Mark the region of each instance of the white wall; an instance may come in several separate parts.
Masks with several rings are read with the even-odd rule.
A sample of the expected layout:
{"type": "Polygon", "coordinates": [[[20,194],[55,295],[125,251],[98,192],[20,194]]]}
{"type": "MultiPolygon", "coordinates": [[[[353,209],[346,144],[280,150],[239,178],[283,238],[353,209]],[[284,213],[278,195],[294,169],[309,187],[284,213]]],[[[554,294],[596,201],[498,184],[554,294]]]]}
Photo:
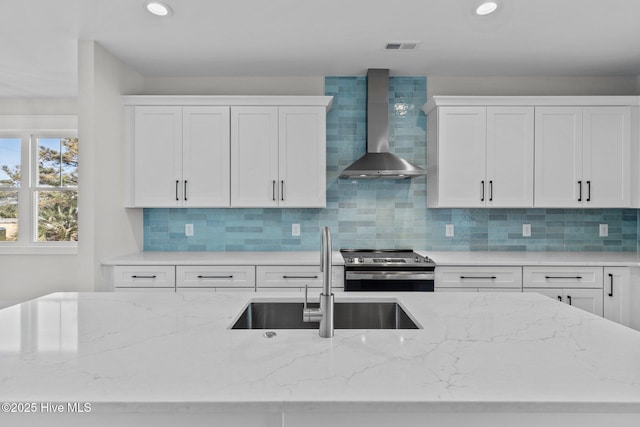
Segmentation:
{"type": "MultiPolygon", "coordinates": [[[[2,254],[0,258],[0,308],[9,305],[40,296],[54,291],[75,291],[77,284],[74,273],[77,268],[79,258],[75,255],[12,255],[2,254]]],[[[0,101],[0,115],[77,115],[77,103],[75,99],[32,98],[19,98],[15,99],[5,98],[0,101]]]]}
{"type": "Polygon", "coordinates": [[[520,95],[635,95],[640,93],[640,78],[635,76],[607,77],[559,76],[533,77],[516,77],[496,76],[480,77],[476,76],[466,77],[436,76],[427,76],[427,83],[428,96],[441,95],[459,95],[482,96],[501,95],[505,96],[520,95]]]}
{"type": "Polygon", "coordinates": [[[79,216],[79,246],[78,291],[92,291],[101,287],[101,273],[100,262],[104,258],[138,251],[142,249],[142,210],[128,210],[124,208],[124,117],[121,95],[141,92],[144,81],[143,77],[116,58],[95,41],[79,41],[79,137],[81,145],[80,153],[79,216]]]}

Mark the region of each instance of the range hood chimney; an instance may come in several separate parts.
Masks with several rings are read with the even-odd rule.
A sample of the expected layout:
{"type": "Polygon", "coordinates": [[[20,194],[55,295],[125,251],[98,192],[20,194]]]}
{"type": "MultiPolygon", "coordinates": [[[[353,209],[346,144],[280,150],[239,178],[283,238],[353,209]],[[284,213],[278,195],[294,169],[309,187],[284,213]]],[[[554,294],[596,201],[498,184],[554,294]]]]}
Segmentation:
{"type": "Polygon", "coordinates": [[[340,174],[339,179],[372,179],[376,178],[399,179],[407,179],[425,175],[425,170],[389,152],[389,140],[388,136],[389,120],[389,69],[369,69],[367,73],[367,153],[348,167],[340,174]]]}

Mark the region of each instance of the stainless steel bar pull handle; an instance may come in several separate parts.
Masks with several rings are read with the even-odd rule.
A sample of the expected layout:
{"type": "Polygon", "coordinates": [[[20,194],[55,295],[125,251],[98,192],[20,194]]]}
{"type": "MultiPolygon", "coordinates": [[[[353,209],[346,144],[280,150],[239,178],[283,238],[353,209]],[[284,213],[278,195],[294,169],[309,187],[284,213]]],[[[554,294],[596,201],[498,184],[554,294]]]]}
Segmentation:
{"type": "Polygon", "coordinates": [[[493,280],[497,278],[496,276],[460,276],[460,279],[480,279],[493,280]]]}
{"type": "Polygon", "coordinates": [[[481,182],[482,187],[481,198],[481,202],[484,202],[485,200],[485,182],[483,179],[481,182]]]}
{"type": "Polygon", "coordinates": [[[274,179],[272,182],[272,195],[273,201],[276,201],[276,182],[274,179]]]}
{"type": "Polygon", "coordinates": [[[176,201],[179,201],[179,180],[176,180],[175,185],[175,193],[176,201]]]}
{"type": "Polygon", "coordinates": [[[572,306],[572,297],[568,295],[567,298],[570,306],[571,304],[572,306]]]}
{"type": "Polygon", "coordinates": [[[557,296],[557,299],[560,301],[562,301],[562,296],[557,296]]]}
{"type": "Polygon", "coordinates": [[[198,275],[197,278],[200,279],[229,279],[234,277],[235,276],[231,275],[213,276],[198,275]]]}
{"type": "Polygon", "coordinates": [[[587,197],[586,201],[589,202],[590,202],[591,196],[591,183],[590,181],[586,181],[587,185],[587,197]]]}
{"type": "Polygon", "coordinates": [[[184,183],[184,201],[185,201],[189,200],[187,198],[187,180],[185,180],[184,183]]]}
{"type": "Polygon", "coordinates": [[[282,180],[280,181],[281,185],[281,191],[280,193],[281,197],[281,201],[284,201],[284,181],[282,180]]]}
{"type": "Polygon", "coordinates": [[[582,200],[582,181],[578,181],[579,189],[579,194],[578,201],[581,202],[582,200]]]}
{"type": "Polygon", "coordinates": [[[319,275],[307,276],[300,275],[302,276],[297,276],[283,275],[282,278],[285,279],[318,279],[319,275]]]}
{"type": "Polygon", "coordinates": [[[566,276],[545,276],[545,279],[582,279],[582,276],[572,276],[574,277],[566,276]]]}
{"type": "Polygon", "coordinates": [[[490,192],[489,201],[492,201],[493,199],[493,183],[491,179],[489,182],[490,192]]]}
{"type": "Polygon", "coordinates": [[[132,275],[131,278],[136,279],[154,279],[158,276],[155,275],[145,276],[136,275],[132,275]]]}
{"type": "Polygon", "coordinates": [[[608,294],[609,297],[613,297],[613,293],[614,279],[613,274],[608,274],[608,275],[610,279],[610,292],[608,294]]]}

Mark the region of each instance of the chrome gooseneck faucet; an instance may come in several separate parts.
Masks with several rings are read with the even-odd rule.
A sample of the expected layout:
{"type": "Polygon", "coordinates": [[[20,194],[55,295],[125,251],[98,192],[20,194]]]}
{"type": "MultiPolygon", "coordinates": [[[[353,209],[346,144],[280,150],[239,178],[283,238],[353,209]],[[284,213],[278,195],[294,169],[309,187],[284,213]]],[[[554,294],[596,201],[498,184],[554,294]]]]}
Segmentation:
{"type": "Polygon", "coordinates": [[[305,286],[305,297],[303,313],[303,318],[304,322],[320,322],[319,327],[319,336],[325,338],[331,338],[334,334],[334,296],[332,292],[331,282],[332,278],[332,252],[330,231],[328,227],[323,227],[321,235],[321,256],[320,267],[323,274],[323,289],[320,295],[320,309],[312,309],[307,307],[307,289],[305,286]]]}

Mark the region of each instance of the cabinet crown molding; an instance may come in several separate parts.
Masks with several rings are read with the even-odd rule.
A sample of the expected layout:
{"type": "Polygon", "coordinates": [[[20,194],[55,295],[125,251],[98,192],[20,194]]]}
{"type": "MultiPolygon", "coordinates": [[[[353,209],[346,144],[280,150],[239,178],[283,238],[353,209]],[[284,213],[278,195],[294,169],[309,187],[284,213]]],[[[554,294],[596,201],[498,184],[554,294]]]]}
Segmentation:
{"type": "Polygon", "coordinates": [[[326,111],[330,111],[333,100],[333,96],[241,96],[194,95],[129,95],[121,97],[125,106],[199,106],[205,105],[208,106],[320,106],[325,107],[326,111]]]}
{"type": "Polygon", "coordinates": [[[430,98],[422,107],[423,112],[428,115],[431,111],[437,107],[446,106],[557,106],[640,106],[640,96],[540,96],[443,96],[438,95],[430,98]]]}

